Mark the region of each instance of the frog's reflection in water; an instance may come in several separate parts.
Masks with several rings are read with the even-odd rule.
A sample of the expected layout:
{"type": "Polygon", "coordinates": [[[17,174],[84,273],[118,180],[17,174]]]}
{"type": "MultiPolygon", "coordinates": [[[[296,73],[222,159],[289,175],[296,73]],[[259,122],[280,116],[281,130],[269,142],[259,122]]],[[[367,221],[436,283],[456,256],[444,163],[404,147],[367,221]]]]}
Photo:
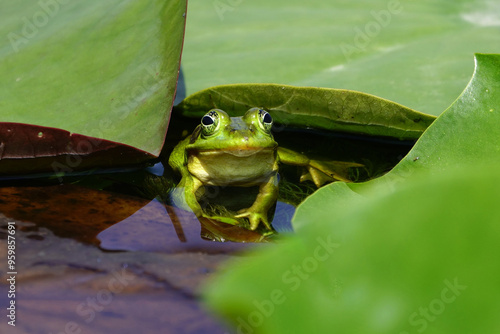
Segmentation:
{"type": "MultiPolygon", "coordinates": [[[[244,246],[233,242],[215,243],[209,241],[263,242],[269,240],[260,233],[242,227],[220,222],[209,218],[197,218],[193,213],[172,206],[166,205],[157,200],[153,200],[132,215],[100,232],[97,236],[102,249],[116,251],[120,250],[164,252],[174,253],[183,252],[199,252],[210,253],[231,252],[244,246]]],[[[290,220],[294,211],[294,207],[279,201],[274,221],[276,230],[284,232],[291,232],[290,220]]]]}
{"type": "MultiPolygon", "coordinates": [[[[206,186],[203,193],[199,198],[199,202],[203,209],[204,213],[200,220],[202,227],[206,225],[205,221],[216,221],[237,226],[246,229],[251,230],[251,226],[249,220],[245,217],[240,217],[239,213],[244,211],[251,207],[261,192],[258,186],[248,187],[226,187],[206,186]]],[[[295,210],[294,206],[275,200],[271,204],[266,217],[270,224],[270,229],[262,224],[254,231],[264,236],[269,236],[276,232],[280,233],[288,231],[292,231],[291,222],[291,218],[295,210]]],[[[210,237],[217,239],[216,235],[210,237]]]]}

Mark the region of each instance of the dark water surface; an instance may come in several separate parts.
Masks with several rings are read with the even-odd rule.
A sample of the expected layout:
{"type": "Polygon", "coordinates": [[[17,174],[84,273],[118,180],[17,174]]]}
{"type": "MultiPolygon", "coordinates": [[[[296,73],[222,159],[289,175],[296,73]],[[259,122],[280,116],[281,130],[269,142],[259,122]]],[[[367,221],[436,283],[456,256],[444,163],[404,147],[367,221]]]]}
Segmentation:
{"type": "MultiPolygon", "coordinates": [[[[15,223],[16,257],[16,327],[8,326],[6,319],[9,286],[4,278],[0,284],[0,304],[1,310],[0,333],[225,333],[223,325],[206,311],[200,302],[200,287],[222,263],[230,259],[237,260],[242,257],[241,252],[256,245],[248,243],[222,243],[202,239],[202,224],[191,213],[167,206],[156,200],[75,185],[0,187],[0,240],[1,276],[6,277],[8,222],[15,223]]],[[[244,230],[236,232],[237,227],[221,225],[222,233],[240,233],[242,238],[248,241],[261,236],[244,230]]]]}

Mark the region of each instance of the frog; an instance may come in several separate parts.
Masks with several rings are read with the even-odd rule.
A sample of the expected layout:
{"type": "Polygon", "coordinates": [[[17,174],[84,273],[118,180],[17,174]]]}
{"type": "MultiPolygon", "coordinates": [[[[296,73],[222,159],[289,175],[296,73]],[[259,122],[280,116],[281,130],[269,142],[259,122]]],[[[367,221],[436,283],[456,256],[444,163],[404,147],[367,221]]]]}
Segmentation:
{"type": "MultiPolygon", "coordinates": [[[[172,195],[178,206],[191,209],[196,216],[201,217],[213,218],[206,215],[199,202],[199,191],[208,186],[259,187],[257,196],[251,206],[238,212],[234,218],[247,218],[250,224],[249,230],[256,230],[262,223],[268,231],[272,229],[268,219],[268,211],[275,205],[278,195],[279,167],[281,163],[305,167],[306,171],[301,177],[301,181],[310,180],[320,187],[325,183],[338,180],[350,182],[335,170],[335,166],[319,161],[309,159],[307,156],[279,146],[272,135],[273,119],[270,113],[263,108],[255,107],[249,109],[243,116],[233,117],[221,109],[211,109],[202,117],[200,122],[191,134],[177,144],[170,155],[168,162],[174,171],[180,174],[181,179],[172,195]]],[[[355,163],[345,163],[337,162],[336,167],[347,168],[363,165],[355,163]]]]}

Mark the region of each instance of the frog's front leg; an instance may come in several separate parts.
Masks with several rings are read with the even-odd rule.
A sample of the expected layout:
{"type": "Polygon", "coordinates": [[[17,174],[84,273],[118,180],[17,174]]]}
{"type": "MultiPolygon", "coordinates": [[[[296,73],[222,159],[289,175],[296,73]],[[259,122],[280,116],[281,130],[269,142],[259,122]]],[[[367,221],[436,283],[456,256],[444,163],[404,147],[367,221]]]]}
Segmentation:
{"type": "Polygon", "coordinates": [[[250,229],[254,230],[258,227],[261,222],[265,225],[267,229],[271,230],[271,226],[268,220],[268,212],[271,207],[276,203],[278,195],[278,177],[277,173],[273,173],[266,182],[262,183],[259,187],[259,193],[256,199],[250,208],[241,210],[239,214],[234,217],[239,218],[248,218],[250,222],[250,229]]]}
{"type": "Polygon", "coordinates": [[[205,213],[198,199],[197,193],[200,188],[203,187],[203,183],[195,177],[190,174],[185,174],[182,178],[180,182],[170,195],[172,201],[175,206],[187,211],[191,210],[198,218],[202,217],[234,225],[238,225],[239,221],[231,217],[217,216],[210,216],[205,213]]]}
{"type": "Polygon", "coordinates": [[[203,185],[201,181],[194,177],[188,172],[184,172],[181,180],[171,194],[171,198],[173,202],[176,206],[185,210],[192,210],[194,214],[198,217],[202,216],[203,211],[198,201],[196,194],[199,188],[203,185]]]}

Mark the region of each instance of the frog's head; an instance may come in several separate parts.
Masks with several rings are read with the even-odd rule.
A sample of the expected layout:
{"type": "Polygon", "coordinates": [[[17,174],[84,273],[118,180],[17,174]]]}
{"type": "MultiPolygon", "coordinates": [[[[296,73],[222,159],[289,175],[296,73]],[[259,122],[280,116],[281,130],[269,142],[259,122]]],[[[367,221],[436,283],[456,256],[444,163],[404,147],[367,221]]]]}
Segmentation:
{"type": "Polygon", "coordinates": [[[258,108],[252,108],[240,117],[230,117],[225,111],[218,109],[212,109],[202,117],[201,123],[192,134],[190,141],[190,147],[199,151],[219,151],[232,154],[238,156],[245,156],[253,154],[264,149],[276,149],[277,145],[272,135],[271,130],[273,122],[271,115],[265,110],[258,108]]]}

